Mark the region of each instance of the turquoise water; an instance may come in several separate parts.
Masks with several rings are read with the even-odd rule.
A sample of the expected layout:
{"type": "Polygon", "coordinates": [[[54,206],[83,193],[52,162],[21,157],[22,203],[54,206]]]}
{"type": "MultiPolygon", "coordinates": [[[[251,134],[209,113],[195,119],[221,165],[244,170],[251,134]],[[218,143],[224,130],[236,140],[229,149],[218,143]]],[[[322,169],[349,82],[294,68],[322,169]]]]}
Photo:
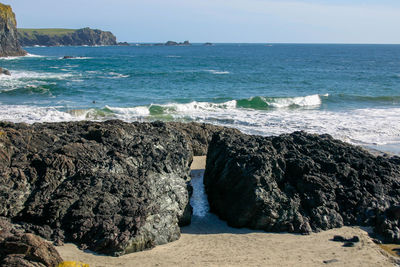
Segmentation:
{"type": "Polygon", "coordinates": [[[235,127],[249,133],[267,135],[273,135],[299,130],[320,133],[328,133],[345,141],[362,145],[396,147],[400,140],[400,45],[301,45],[275,44],[271,45],[253,44],[218,44],[213,46],[194,45],[190,47],[54,47],[50,48],[40,47],[25,48],[31,55],[27,57],[0,59],[0,66],[9,69],[13,76],[0,76],[0,120],[29,123],[47,121],[121,119],[127,121],[170,120],[206,122],[235,127]],[[72,59],[61,59],[65,55],[79,57],[72,59]]]}

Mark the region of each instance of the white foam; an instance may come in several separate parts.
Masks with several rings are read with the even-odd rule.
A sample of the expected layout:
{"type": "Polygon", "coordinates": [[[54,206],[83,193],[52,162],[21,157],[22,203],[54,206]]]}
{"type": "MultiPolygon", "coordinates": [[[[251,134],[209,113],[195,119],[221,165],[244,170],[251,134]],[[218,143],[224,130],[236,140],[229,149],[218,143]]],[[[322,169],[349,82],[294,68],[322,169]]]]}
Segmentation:
{"type": "Polygon", "coordinates": [[[68,60],[82,60],[93,59],[93,57],[74,57],[68,58],[60,57],[57,59],[68,60]]]}
{"type": "Polygon", "coordinates": [[[57,73],[38,72],[28,71],[18,71],[10,70],[12,75],[0,75],[0,86],[6,88],[0,89],[0,91],[9,91],[14,90],[18,88],[34,85],[39,85],[48,84],[48,79],[58,80],[62,80],[67,79],[74,76],[70,73],[61,73],[63,74],[57,73]]]}
{"type": "Polygon", "coordinates": [[[114,72],[109,72],[108,74],[112,76],[110,77],[104,77],[106,78],[113,79],[126,78],[130,77],[130,75],[126,75],[114,72]]]}
{"type": "Polygon", "coordinates": [[[19,105],[0,105],[0,120],[6,121],[17,122],[33,123],[38,122],[52,122],[71,121],[80,120],[83,118],[76,117],[64,112],[59,111],[53,107],[39,107],[19,105]]]}
{"type": "Polygon", "coordinates": [[[207,72],[210,72],[212,74],[219,75],[223,75],[230,74],[230,73],[229,71],[225,71],[211,70],[207,70],[207,72]]]}
{"type": "Polygon", "coordinates": [[[5,57],[1,57],[0,60],[18,60],[26,58],[40,58],[45,56],[30,54],[28,53],[27,55],[23,56],[13,56],[5,57]]]}
{"type": "Polygon", "coordinates": [[[29,57],[27,58],[31,57],[36,58],[40,58],[45,57],[45,56],[33,54],[28,53],[28,54],[23,57],[29,57]]]}
{"type": "MultiPolygon", "coordinates": [[[[161,105],[163,112],[173,119],[178,120],[205,122],[220,125],[237,128],[246,133],[263,135],[265,136],[282,134],[302,130],[307,132],[320,134],[327,133],[338,139],[358,145],[383,145],[400,143],[400,108],[372,109],[359,109],[344,111],[324,111],[317,109],[286,109],[260,110],[237,108],[235,100],[223,103],[214,103],[194,102],[183,104],[172,104],[161,105]]],[[[86,110],[63,112],[55,108],[45,108],[25,106],[0,105],[0,120],[31,123],[35,122],[84,120],[88,119],[101,120],[115,118],[130,122],[145,119],[159,119],[159,117],[152,117],[149,110],[150,106],[144,106],[124,108],[106,106],[106,108],[114,112],[101,117],[96,110],[86,110]]]]}
{"type": "Polygon", "coordinates": [[[303,97],[283,98],[274,98],[269,100],[265,100],[267,104],[273,107],[278,108],[283,108],[292,106],[307,107],[320,106],[322,102],[321,103],[321,99],[319,95],[315,94],[316,95],[311,95],[303,97]]]}
{"type": "Polygon", "coordinates": [[[204,111],[214,111],[218,112],[220,110],[228,109],[232,109],[236,107],[236,101],[235,100],[222,103],[221,103],[199,102],[195,101],[185,104],[171,104],[161,105],[166,108],[167,106],[168,110],[175,111],[182,114],[183,115],[187,114],[191,114],[200,112],[201,113],[204,111]]]}
{"type": "Polygon", "coordinates": [[[118,114],[123,116],[118,116],[122,119],[126,119],[128,118],[123,115],[128,115],[128,117],[132,117],[136,118],[136,116],[146,116],[150,115],[150,111],[149,111],[148,107],[140,106],[139,107],[127,108],[114,107],[106,106],[106,108],[118,114]]]}

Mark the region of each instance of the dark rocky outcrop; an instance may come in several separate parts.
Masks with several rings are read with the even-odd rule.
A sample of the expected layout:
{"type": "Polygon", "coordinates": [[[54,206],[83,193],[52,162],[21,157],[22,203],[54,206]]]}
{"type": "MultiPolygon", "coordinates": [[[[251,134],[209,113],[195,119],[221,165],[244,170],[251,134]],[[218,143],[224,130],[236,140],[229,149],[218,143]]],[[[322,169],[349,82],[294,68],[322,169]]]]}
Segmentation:
{"type": "Polygon", "coordinates": [[[384,237],[385,240],[389,242],[400,244],[400,206],[391,206],[391,207],[380,213],[377,217],[377,221],[375,227],[375,232],[379,234],[384,237]]]}
{"type": "Polygon", "coordinates": [[[104,45],[104,46],[117,45],[116,37],[110,32],[98,30],[99,29],[90,29],[89,27],[77,30],[53,29],[18,29],[18,39],[22,46],[80,46],[85,45],[89,46],[104,45]]]}
{"type": "Polygon", "coordinates": [[[13,56],[23,56],[27,54],[21,47],[18,41],[17,35],[17,30],[16,26],[17,24],[16,20],[15,15],[9,5],[5,5],[0,3],[0,57],[13,56]]]}
{"type": "Polygon", "coordinates": [[[11,74],[12,73],[8,70],[0,67],[0,75],[5,75],[10,76],[11,74]]]}
{"type": "Polygon", "coordinates": [[[25,230],[36,233],[45,238],[60,243],[64,241],[72,242],[94,251],[111,255],[120,255],[145,249],[179,239],[180,233],[179,225],[190,224],[191,210],[189,203],[189,167],[192,160],[191,149],[184,136],[178,131],[162,123],[124,123],[120,121],[108,121],[106,122],[79,122],[49,123],[29,125],[24,124],[0,123],[0,216],[5,216],[23,225],[25,230]]]}
{"type": "Polygon", "coordinates": [[[19,267],[29,267],[33,266],[42,267],[52,267],[56,266],[62,262],[62,259],[52,244],[33,234],[26,233],[14,225],[7,219],[3,217],[0,217],[0,266],[8,267],[12,266],[19,267]]]}
{"type": "Polygon", "coordinates": [[[376,227],[376,231],[382,234],[387,241],[399,243],[399,211],[398,206],[400,202],[400,159],[396,157],[391,158],[377,157],[360,148],[338,141],[327,135],[314,135],[301,132],[296,132],[289,135],[282,135],[278,137],[266,137],[219,133],[215,134],[211,142],[207,156],[207,164],[204,181],[211,210],[234,227],[246,227],[276,232],[308,233],[348,225],[368,225],[376,227]]]}
{"type": "Polygon", "coordinates": [[[224,132],[230,134],[237,134],[241,132],[237,129],[214,125],[210,124],[191,122],[192,123],[170,122],[166,124],[176,130],[177,130],[183,134],[186,140],[192,148],[194,156],[203,156],[207,154],[208,147],[214,133],[219,132],[224,132]]]}
{"type": "Polygon", "coordinates": [[[185,41],[182,43],[181,41],[180,43],[173,41],[168,41],[163,45],[168,46],[189,46],[191,45],[189,41],[185,41]]]}

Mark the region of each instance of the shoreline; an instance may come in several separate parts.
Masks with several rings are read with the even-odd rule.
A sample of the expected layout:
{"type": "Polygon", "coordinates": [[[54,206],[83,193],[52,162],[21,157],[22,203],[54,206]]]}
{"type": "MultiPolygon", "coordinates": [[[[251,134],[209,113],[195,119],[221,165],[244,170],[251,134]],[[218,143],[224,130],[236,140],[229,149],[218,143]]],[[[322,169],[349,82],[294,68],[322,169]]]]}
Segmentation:
{"type": "MultiPolygon", "coordinates": [[[[130,254],[119,257],[103,256],[81,251],[74,244],[67,244],[61,247],[57,247],[57,250],[65,261],[74,260],[89,264],[89,266],[204,266],[319,266],[324,265],[324,261],[330,263],[330,266],[395,266],[395,260],[371,241],[367,233],[358,227],[345,227],[312,234],[307,236],[283,233],[268,233],[253,231],[246,229],[234,229],[222,224],[210,228],[205,232],[190,232],[197,228],[191,225],[183,229],[182,235],[179,240],[144,251],[130,254]],[[354,248],[344,248],[341,243],[330,241],[334,235],[341,235],[346,237],[359,236],[360,241],[354,248]]],[[[200,226],[203,222],[198,222],[196,227],[205,228],[200,226]]]]}
{"type": "MultiPolygon", "coordinates": [[[[343,227],[306,235],[283,233],[270,233],[243,228],[239,229],[230,227],[223,221],[219,220],[216,215],[209,213],[203,217],[193,216],[191,225],[181,228],[181,238],[173,242],[158,246],[153,249],[129,254],[118,257],[105,256],[86,251],[79,250],[75,244],[66,244],[56,248],[65,261],[79,261],[94,266],[220,266],[319,266],[327,264],[331,266],[396,266],[396,259],[373,242],[366,231],[359,227],[343,227]],[[357,234],[361,241],[351,248],[342,247],[343,243],[330,241],[335,234],[350,238],[357,234]]],[[[206,156],[194,156],[191,168],[194,173],[205,170],[206,156]]]]}

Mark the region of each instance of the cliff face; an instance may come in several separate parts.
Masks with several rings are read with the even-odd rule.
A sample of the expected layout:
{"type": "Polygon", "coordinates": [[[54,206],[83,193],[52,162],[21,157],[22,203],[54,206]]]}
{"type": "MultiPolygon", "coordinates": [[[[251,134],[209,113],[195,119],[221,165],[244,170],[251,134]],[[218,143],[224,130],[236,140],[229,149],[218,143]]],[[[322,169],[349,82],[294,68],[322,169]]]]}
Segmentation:
{"type": "Polygon", "coordinates": [[[18,29],[18,39],[22,46],[33,46],[37,45],[42,46],[77,46],[86,45],[90,46],[99,45],[117,45],[116,38],[111,32],[107,32],[96,29],[85,28],[77,30],[55,29],[18,29]]]}
{"type": "Polygon", "coordinates": [[[21,48],[18,42],[17,35],[16,22],[15,15],[9,5],[4,5],[0,3],[0,57],[11,56],[21,56],[26,55],[26,51],[21,48]]]}

